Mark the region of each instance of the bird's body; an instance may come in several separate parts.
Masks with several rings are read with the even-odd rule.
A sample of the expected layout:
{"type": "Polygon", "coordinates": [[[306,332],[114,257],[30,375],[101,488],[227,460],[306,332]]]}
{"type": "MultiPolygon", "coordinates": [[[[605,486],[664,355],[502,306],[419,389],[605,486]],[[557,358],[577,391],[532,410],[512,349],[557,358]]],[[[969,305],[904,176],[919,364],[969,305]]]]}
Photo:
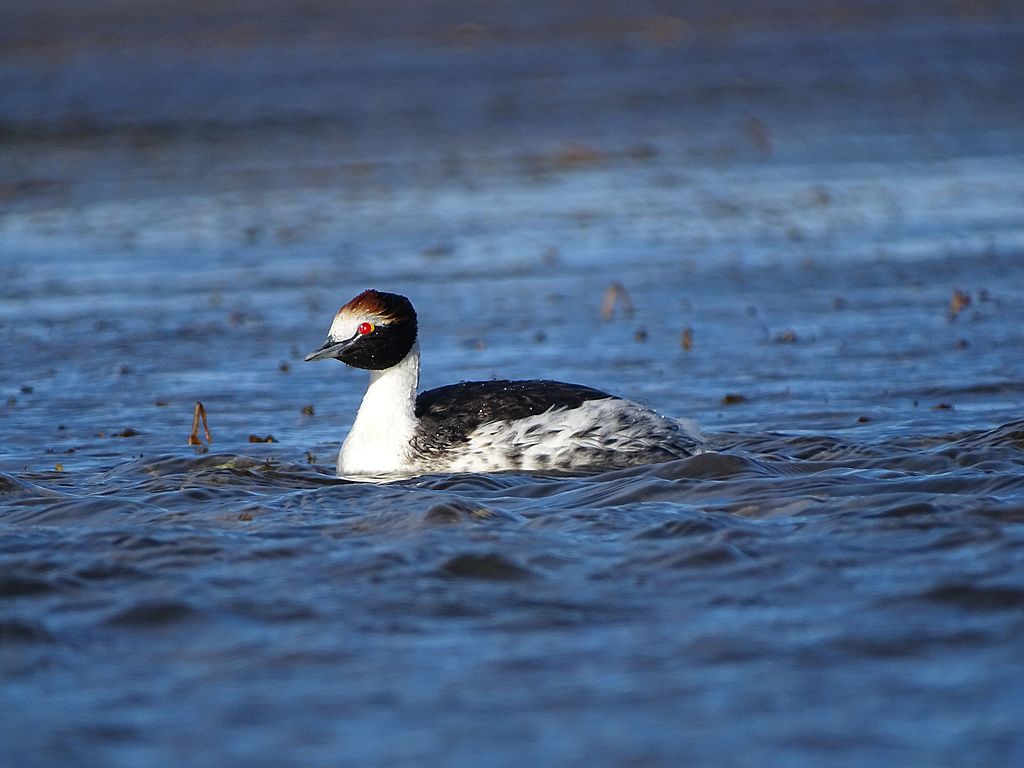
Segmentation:
{"type": "Polygon", "coordinates": [[[408,300],[395,294],[366,290],[339,310],[325,344],[306,360],[334,357],[352,366],[371,369],[371,380],[352,427],[339,453],[337,471],[343,477],[414,475],[433,473],[519,471],[589,471],[646,464],[686,457],[701,451],[701,441],[676,421],[639,404],[585,386],[545,380],[462,382],[417,394],[421,355],[416,340],[416,314],[408,300]]]}

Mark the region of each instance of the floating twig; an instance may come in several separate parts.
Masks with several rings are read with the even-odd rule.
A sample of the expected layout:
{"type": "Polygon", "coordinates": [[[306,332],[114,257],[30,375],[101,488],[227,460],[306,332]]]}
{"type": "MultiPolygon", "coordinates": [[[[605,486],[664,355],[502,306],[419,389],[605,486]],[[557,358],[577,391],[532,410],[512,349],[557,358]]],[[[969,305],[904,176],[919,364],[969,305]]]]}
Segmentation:
{"type": "Polygon", "coordinates": [[[203,444],[198,433],[199,427],[201,422],[207,444],[212,442],[212,436],[208,427],[206,411],[202,403],[197,401],[195,405],[191,432],[188,439],[188,445],[198,446],[203,444]]]}
{"type": "Polygon", "coordinates": [[[681,339],[681,346],[683,350],[688,352],[691,351],[693,344],[693,328],[688,326],[683,329],[681,339]]]}
{"type": "Polygon", "coordinates": [[[608,286],[603,296],[601,307],[601,316],[603,320],[610,320],[615,314],[616,306],[619,306],[625,318],[634,316],[634,306],[628,293],[622,284],[616,281],[608,286]]]}
{"type": "Polygon", "coordinates": [[[971,298],[969,294],[959,289],[954,288],[950,303],[950,318],[955,320],[963,310],[971,304],[971,298]]]}

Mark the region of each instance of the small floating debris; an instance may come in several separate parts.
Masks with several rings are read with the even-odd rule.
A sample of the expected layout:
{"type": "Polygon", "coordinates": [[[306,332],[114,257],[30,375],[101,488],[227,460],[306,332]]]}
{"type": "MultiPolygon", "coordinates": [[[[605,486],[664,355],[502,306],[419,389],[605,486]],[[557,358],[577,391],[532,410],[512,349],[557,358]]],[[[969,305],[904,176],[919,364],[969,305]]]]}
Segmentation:
{"type": "Polygon", "coordinates": [[[248,443],[272,443],[279,441],[271,434],[262,437],[253,433],[248,436],[248,443]]]}
{"type": "Polygon", "coordinates": [[[314,404],[308,404],[302,407],[301,414],[308,416],[314,416],[314,404]]]}
{"type": "Polygon", "coordinates": [[[955,410],[954,404],[942,402],[944,403],[939,403],[932,407],[932,410],[955,410]]]}
{"type": "Polygon", "coordinates": [[[798,337],[794,329],[786,329],[774,335],[773,340],[776,343],[792,344],[798,342],[798,337]]]}
{"type": "Polygon", "coordinates": [[[950,303],[950,319],[955,320],[963,310],[971,304],[971,298],[969,294],[957,288],[954,288],[950,303]]]}
{"type": "Polygon", "coordinates": [[[58,473],[62,473],[65,471],[62,463],[56,463],[54,469],[54,471],[58,473]]]}
{"type": "Polygon", "coordinates": [[[748,398],[744,395],[740,394],[728,393],[722,398],[721,403],[724,405],[733,405],[747,402],[748,398]]]}
{"type": "Polygon", "coordinates": [[[116,437],[129,438],[137,436],[141,434],[140,432],[130,427],[127,427],[122,430],[118,432],[111,433],[111,437],[116,437]]]}
{"type": "Polygon", "coordinates": [[[632,317],[635,311],[633,303],[628,293],[624,287],[620,282],[616,281],[609,285],[604,294],[602,299],[601,310],[601,318],[605,320],[613,319],[617,306],[625,317],[632,317]]]}
{"type": "Polygon", "coordinates": [[[199,427],[201,422],[207,444],[212,443],[212,436],[208,428],[207,417],[205,408],[201,402],[197,401],[195,405],[191,432],[188,439],[188,444],[194,446],[200,446],[199,452],[204,453],[208,450],[207,445],[204,445],[198,434],[199,427]]]}
{"type": "Polygon", "coordinates": [[[291,369],[290,365],[287,361],[283,361],[279,363],[278,369],[282,373],[289,373],[291,369]]]}
{"type": "Polygon", "coordinates": [[[637,342],[646,342],[649,336],[648,332],[645,327],[641,326],[634,331],[634,340],[637,342]]]}
{"type": "Polygon", "coordinates": [[[692,350],[693,342],[693,328],[688,326],[683,329],[681,337],[680,344],[683,350],[688,352],[692,350]]]}

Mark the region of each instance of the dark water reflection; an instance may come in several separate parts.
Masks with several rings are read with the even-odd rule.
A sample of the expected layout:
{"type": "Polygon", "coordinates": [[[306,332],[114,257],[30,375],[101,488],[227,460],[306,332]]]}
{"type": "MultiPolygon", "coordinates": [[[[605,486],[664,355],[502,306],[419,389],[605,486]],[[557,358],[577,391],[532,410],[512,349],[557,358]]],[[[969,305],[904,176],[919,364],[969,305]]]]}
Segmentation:
{"type": "Polygon", "coordinates": [[[535,4],[383,14],[373,5],[260,7],[260,18],[238,27],[214,9],[191,18],[155,2],[152,17],[124,7],[116,30],[84,7],[17,2],[18,24],[0,32],[0,556],[0,765],[879,765],[1006,766],[1024,763],[1024,357],[1022,20],[1011,6],[965,4],[925,15],[917,4],[694,5],[684,18],[610,7],[535,4]],[[682,461],[591,476],[431,476],[378,485],[342,482],[328,470],[363,389],[363,375],[331,365],[303,366],[340,302],[369,286],[409,293],[421,311],[425,386],[493,376],[559,378],[622,393],[702,424],[716,450],[682,461]],[[186,444],[194,401],[205,402],[214,439],[206,454],[186,444]],[[601,297],[613,281],[627,288],[635,308],[602,320],[601,297]]]}

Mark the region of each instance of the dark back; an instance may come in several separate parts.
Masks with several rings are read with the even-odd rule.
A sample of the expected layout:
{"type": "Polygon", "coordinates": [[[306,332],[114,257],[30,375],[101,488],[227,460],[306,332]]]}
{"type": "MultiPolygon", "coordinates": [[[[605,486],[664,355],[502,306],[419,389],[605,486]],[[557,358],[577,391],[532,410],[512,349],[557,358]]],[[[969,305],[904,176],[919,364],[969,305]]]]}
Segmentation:
{"type": "Polygon", "coordinates": [[[590,400],[607,399],[619,399],[602,391],[585,386],[546,380],[496,381],[466,382],[445,386],[421,393],[416,399],[415,414],[420,421],[419,431],[436,451],[465,441],[470,433],[480,425],[495,421],[515,420],[543,413],[551,409],[573,409],[590,400]]]}

